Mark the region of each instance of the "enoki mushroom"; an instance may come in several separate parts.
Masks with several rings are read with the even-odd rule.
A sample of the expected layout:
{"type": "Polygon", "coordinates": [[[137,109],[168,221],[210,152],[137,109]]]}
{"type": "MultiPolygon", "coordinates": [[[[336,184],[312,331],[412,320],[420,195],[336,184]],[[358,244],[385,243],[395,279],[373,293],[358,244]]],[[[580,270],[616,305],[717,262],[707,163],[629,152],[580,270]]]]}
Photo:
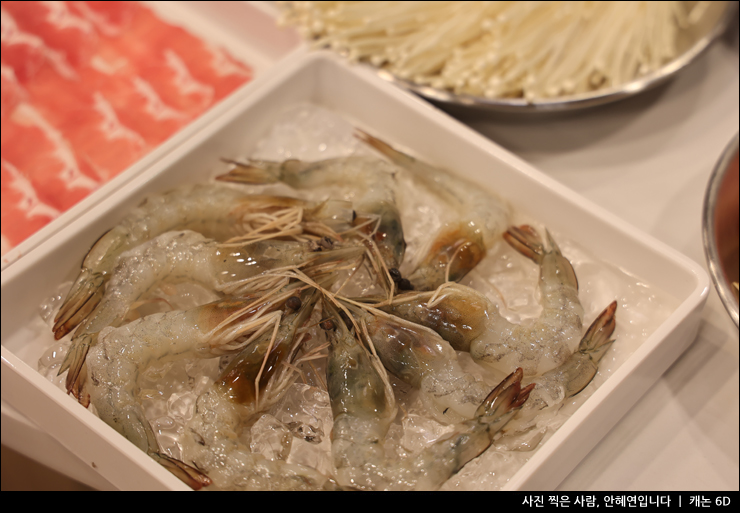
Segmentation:
{"type": "Polygon", "coordinates": [[[690,9],[687,2],[421,2],[340,2],[280,2],[283,10],[282,23],[295,26],[318,47],[330,47],[347,55],[350,60],[367,62],[384,69],[401,79],[458,93],[490,98],[519,97],[533,100],[584,94],[598,89],[615,87],[652,72],[677,56],[678,33],[700,20],[708,2],[698,2],[690,9]]]}

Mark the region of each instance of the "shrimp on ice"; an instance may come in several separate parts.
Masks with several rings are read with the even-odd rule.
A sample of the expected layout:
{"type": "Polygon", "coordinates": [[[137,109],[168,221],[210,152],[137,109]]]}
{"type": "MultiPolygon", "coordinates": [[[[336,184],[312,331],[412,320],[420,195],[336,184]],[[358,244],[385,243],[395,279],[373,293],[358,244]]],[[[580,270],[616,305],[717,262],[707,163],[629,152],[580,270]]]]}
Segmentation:
{"type": "Polygon", "coordinates": [[[450,283],[433,292],[397,296],[392,305],[382,308],[390,313],[433,329],[449,342],[456,350],[469,351],[474,360],[506,373],[520,366],[527,377],[544,373],[564,363],[577,348],[582,335],[583,310],[578,297],[578,282],[571,264],[562,254],[552,237],[547,233],[549,249],[545,249],[543,242],[531,227],[510,227],[503,238],[515,248],[540,266],[539,287],[541,297],[542,311],[538,318],[524,321],[519,324],[509,322],[492,302],[481,293],[463,285],[450,283]]]}
{"type": "MultiPolygon", "coordinates": [[[[343,209],[341,205],[313,204],[292,198],[250,195],[224,184],[199,184],[182,186],[164,193],[149,196],[136,208],[96,241],[83,260],[80,271],[59,311],[55,317],[53,330],[58,340],[86,318],[94,309],[102,297],[104,286],[122,253],[167,231],[187,229],[196,231],[221,242],[256,229],[253,221],[262,219],[266,213],[297,211],[305,218],[312,219],[317,217],[348,216],[351,222],[351,209],[343,209]]],[[[264,224],[258,221],[258,230],[264,229],[264,224]]]]}
{"type": "Polygon", "coordinates": [[[318,290],[310,288],[300,296],[293,295],[285,301],[286,311],[274,334],[265,333],[257,340],[248,346],[231,360],[217,380],[215,385],[219,391],[235,403],[243,405],[251,412],[260,411],[277,400],[289,382],[287,378],[295,373],[283,364],[293,362],[300,345],[294,343],[298,330],[309,318],[320,295],[318,290]]]}
{"type": "Polygon", "coordinates": [[[100,335],[98,344],[91,349],[87,359],[91,400],[100,418],[190,486],[197,489],[210,483],[210,479],[198,470],[161,452],[154,433],[137,398],[138,380],[141,373],[153,363],[179,360],[192,357],[209,358],[237,352],[260,335],[280,316],[279,312],[266,312],[263,304],[250,299],[229,299],[208,304],[190,310],[153,314],[118,328],[109,328],[100,335]]]}
{"type": "MultiPolygon", "coordinates": [[[[323,247],[313,242],[306,242],[271,240],[224,245],[191,231],[178,231],[165,233],[121,255],[117,265],[111,273],[100,302],[76,330],[69,349],[59,373],[69,370],[66,380],[66,388],[80,399],[78,382],[88,349],[94,344],[98,333],[107,326],[117,326],[121,324],[131,305],[154,287],[164,281],[191,281],[198,282],[211,289],[222,293],[241,295],[253,292],[254,277],[272,269],[324,264],[328,262],[339,262],[361,256],[362,250],[356,247],[332,249],[321,251],[323,247]]],[[[67,331],[67,325],[59,328],[67,331]]]]}
{"type": "Polygon", "coordinates": [[[325,331],[330,344],[327,366],[327,387],[334,421],[331,434],[332,442],[332,454],[339,484],[364,489],[378,487],[377,476],[367,469],[381,469],[387,464],[383,442],[397,412],[395,397],[386,373],[378,358],[367,353],[358,336],[346,325],[339,312],[329,301],[323,301],[324,315],[329,317],[320,325],[325,331]]]}
{"type": "Polygon", "coordinates": [[[408,279],[414,290],[433,290],[446,281],[459,281],[482,260],[486,253],[497,241],[508,225],[511,210],[506,203],[495,195],[447,171],[418,160],[395,149],[386,143],[356,128],[356,136],[388,158],[401,168],[407,170],[416,182],[424,185],[458,215],[458,221],[445,223],[432,242],[430,247],[408,279]]]}
{"type": "Polygon", "coordinates": [[[337,481],[342,486],[366,490],[436,490],[471,460],[486,450],[500,431],[527,399],[532,387],[521,388],[522,373],[520,369],[503,380],[484,400],[475,412],[474,418],[457,424],[451,434],[421,451],[417,456],[393,461],[385,454],[383,442],[396,411],[395,403],[385,371],[374,355],[369,354],[335,309],[325,301],[328,311],[332,318],[322,325],[330,342],[330,350],[327,368],[327,381],[334,422],[332,433],[332,454],[337,471],[337,481]]]}
{"type": "Polygon", "coordinates": [[[193,417],[187,427],[182,442],[183,458],[208,474],[216,488],[226,490],[312,490],[336,489],[336,482],[314,469],[280,460],[270,460],[259,454],[253,454],[241,434],[247,420],[279,400],[295,373],[283,363],[290,363],[303,339],[295,334],[312,313],[320,293],[310,287],[300,295],[292,295],[285,304],[285,309],[278,330],[266,332],[236,356],[221,373],[217,380],[198,397],[193,417]]]}
{"type": "Polygon", "coordinates": [[[472,418],[481,403],[491,391],[491,387],[463,369],[459,363],[457,354],[450,344],[434,331],[421,325],[410,322],[367,306],[360,307],[346,305],[358,321],[363,332],[370,339],[377,354],[386,369],[407,384],[421,392],[421,400],[430,413],[442,423],[448,424],[472,418]]]}
{"type": "Polygon", "coordinates": [[[587,330],[580,343],[577,351],[560,366],[530,380],[530,386],[534,385],[529,400],[505,431],[519,432],[524,430],[536,422],[536,415],[542,410],[548,408],[558,408],[563,405],[565,401],[579,393],[591,382],[598,372],[599,362],[614,342],[612,336],[616,327],[616,320],[615,316],[617,305],[616,300],[600,313],[587,330]]]}
{"type": "Polygon", "coordinates": [[[216,178],[220,180],[252,184],[262,184],[282,182],[296,189],[320,188],[336,184],[351,185],[354,194],[353,203],[358,215],[354,222],[354,226],[360,226],[377,246],[380,255],[388,270],[397,270],[403,260],[406,246],[400,214],[396,205],[395,190],[394,167],[385,161],[374,157],[362,156],[350,156],[313,162],[305,162],[293,159],[282,162],[277,162],[254,160],[244,163],[236,161],[228,161],[236,166],[232,171],[216,178]]]}

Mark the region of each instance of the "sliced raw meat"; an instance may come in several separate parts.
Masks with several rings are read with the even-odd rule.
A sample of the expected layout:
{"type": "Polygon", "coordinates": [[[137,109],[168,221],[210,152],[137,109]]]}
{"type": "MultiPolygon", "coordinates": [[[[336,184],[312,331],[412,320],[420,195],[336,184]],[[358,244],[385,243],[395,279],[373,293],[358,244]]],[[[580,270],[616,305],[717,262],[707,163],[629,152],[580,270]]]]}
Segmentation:
{"type": "Polygon", "coordinates": [[[90,74],[81,73],[74,77],[68,78],[59,75],[53,66],[45,65],[39,69],[34,80],[26,86],[29,100],[48,123],[62,133],[76,156],[82,172],[97,180],[106,181],[128,167],[142,157],[151,148],[142,137],[120,121],[115,110],[107,100],[103,92],[94,90],[95,84],[83,78],[90,74]]]}
{"type": "Polygon", "coordinates": [[[2,59],[3,63],[11,68],[19,82],[24,83],[30,81],[37,71],[48,58],[64,58],[59,52],[54,52],[46,46],[42,39],[35,35],[22,31],[11,14],[6,11],[3,3],[0,9],[1,29],[2,59]]]}
{"type": "Polygon", "coordinates": [[[11,247],[15,246],[37,231],[59,215],[58,210],[43,203],[38,197],[30,181],[25,177],[13,166],[2,159],[1,220],[1,228],[3,239],[3,253],[11,247]]]}
{"type": "MultiPolygon", "coordinates": [[[[150,9],[136,2],[4,2],[2,6],[2,154],[5,168],[14,170],[26,180],[24,205],[32,204],[45,205],[62,212],[76,203],[99,185],[127,168],[201,114],[216,102],[251,78],[252,70],[226,53],[180,28],[162,21],[150,9]]],[[[15,244],[25,229],[5,232],[3,227],[2,241],[3,251],[15,244]]],[[[49,219],[40,215],[40,206],[30,222],[22,221],[30,230],[49,219]]],[[[7,215],[21,215],[14,198],[3,212],[5,227],[7,215]]],[[[3,193],[14,190],[5,182],[16,175],[3,170],[3,193]]]]}
{"type": "Polygon", "coordinates": [[[71,11],[65,2],[57,1],[36,2],[22,1],[4,1],[1,6],[13,16],[19,28],[26,32],[36,35],[44,41],[47,46],[62,53],[70,64],[76,68],[84,65],[95,51],[99,37],[92,23],[71,11]]]}
{"type": "Polygon", "coordinates": [[[88,2],[82,1],[71,1],[67,3],[71,11],[91,22],[100,34],[110,37],[119,35],[130,27],[134,13],[138,6],[135,2],[125,1],[92,1],[88,2]]]}
{"type": "Polygon", "coordinates": [[[44,119],[37,110],[25,103],[16,107],[12,115],[2,122],[1,151],[3,159],[18,170],[29,180],[41,201],[61,211],[65,211],[87,195],[97,187],[98,183],[82,173],[73,152],[63,136],[44,119]]]}
{"type": "Polygon", "coordinates": [[[27,99],[27,94],[17,80],[14,72],[12,68],[3,63],[0,65],[1,89],[2,93],[1,108],[1,116],[3,119],[9,116],[18,104],[27,99]]]}

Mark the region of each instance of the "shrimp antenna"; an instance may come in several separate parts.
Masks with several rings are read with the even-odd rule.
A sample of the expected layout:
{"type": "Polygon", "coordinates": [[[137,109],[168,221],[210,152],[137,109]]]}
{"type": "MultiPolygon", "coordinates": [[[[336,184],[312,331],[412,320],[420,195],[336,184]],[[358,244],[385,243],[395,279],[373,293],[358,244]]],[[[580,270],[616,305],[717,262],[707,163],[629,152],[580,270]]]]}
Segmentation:
{"type": "Polygon", "coordinates": [[[257,374],[255,378],[254,384],[255,396],[255,405],[258,410],[260,406],[260,397],[259,382],[265,367],[270,354],[274,346],[274,341],[276,340],[279,328],[280,328],[280,322],[276,322],[274,326],[272,335],[264,356],[262,362],[260,369],[257,374]]]}
{"type": "Polygon", "coordinates": [[[246,233],[237,237],[234,237],[220,244],[223,247],[231,247],[250,244],[261,241],[281,237],[301,235],[304,229],[300,226],[303,215],[303,207],[292,207],[277,212],[273,214],[259,213],[248,214],[243,217],[243,224],[246,226],[253,226],[261,221],[263,222],[246,233]]]}

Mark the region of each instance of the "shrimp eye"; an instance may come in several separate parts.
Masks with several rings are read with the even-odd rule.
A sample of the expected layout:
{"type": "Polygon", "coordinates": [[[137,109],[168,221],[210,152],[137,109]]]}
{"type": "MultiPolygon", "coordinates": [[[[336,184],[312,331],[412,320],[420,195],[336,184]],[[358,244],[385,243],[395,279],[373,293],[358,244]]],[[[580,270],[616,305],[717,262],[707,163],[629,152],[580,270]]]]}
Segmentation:
{"type": "Polygon", "coordinates": [[[298,310],[302,305],[301,299],[296,296],[292,296],[286,300],[286,307],[293,310],[298,310]]]}

